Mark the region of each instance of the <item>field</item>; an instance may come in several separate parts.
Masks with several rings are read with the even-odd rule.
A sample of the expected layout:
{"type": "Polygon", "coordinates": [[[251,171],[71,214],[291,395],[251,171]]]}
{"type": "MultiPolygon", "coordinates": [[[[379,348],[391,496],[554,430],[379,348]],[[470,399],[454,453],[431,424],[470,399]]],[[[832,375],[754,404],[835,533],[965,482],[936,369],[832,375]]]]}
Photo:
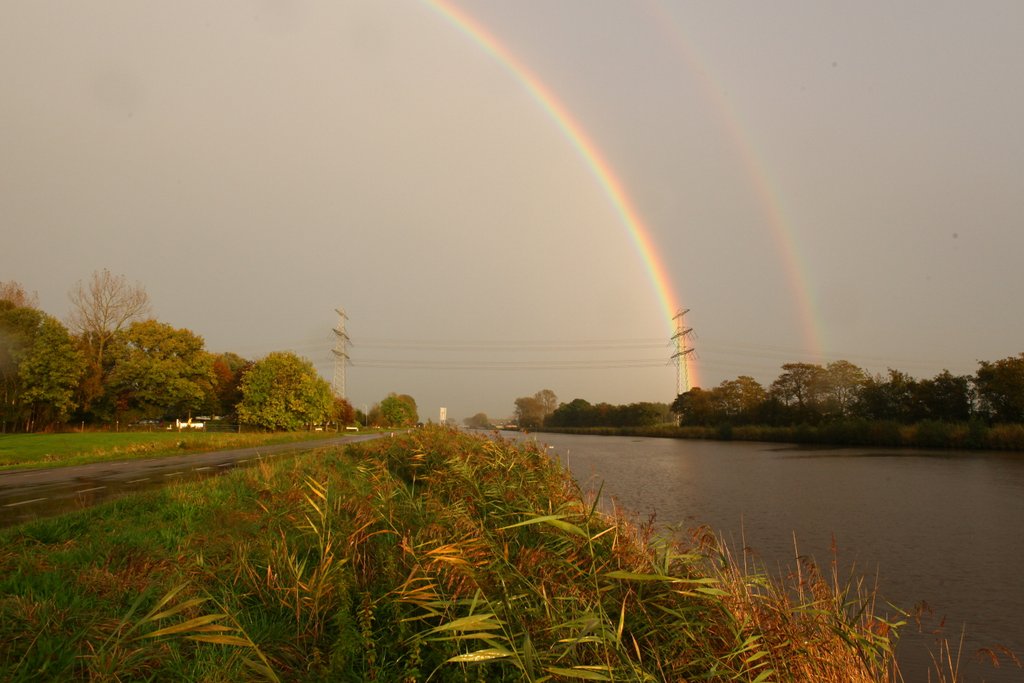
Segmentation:
{"type": "Polygon", "coordinates": [[[0,436],[0,470],[31,467],[40,468],[85,464],[93,462],[155,457],[193,452],[201,452],[266,445],[276,443],[311,440],[339,436],[331,432],[248,433],[212,433],[165,431],[148,432],[98,432],[51,434],[16,434],[0,436]]]}
{"type": "Polygon", "coordinates": [[[347,447],[329,447],[206,480],[127,497],[88,510],[0,531],[0,679],[9,680],[573,681],[578,680],[653,681],[899,681],[891,653],[900,624],[875,610],[874,596],[858,580],[824,576],[805,563],[784,584],[742,567],[703,529],[684,543],[598,512],[598,500],[583,495],[566,472],[534,446],[431,428],[347,447]]]}

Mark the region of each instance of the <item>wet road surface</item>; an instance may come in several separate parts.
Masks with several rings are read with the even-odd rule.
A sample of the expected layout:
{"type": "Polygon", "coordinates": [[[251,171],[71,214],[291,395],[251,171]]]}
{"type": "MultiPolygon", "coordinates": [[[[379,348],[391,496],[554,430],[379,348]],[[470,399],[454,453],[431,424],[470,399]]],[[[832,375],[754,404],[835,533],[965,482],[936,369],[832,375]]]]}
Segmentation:
{"type": "Polygon", "coordinates": [[[104,462],[56,468],[0,471],[0,528],[35,519],[53,516],[79,509],[126,494],[161,487],[171,482],[214,476],[234,468],[247,466],[283,455],[326,447],[349,444],[379,437],[379,434],[340,436],[336,438],[146,459],[104,462]]]}

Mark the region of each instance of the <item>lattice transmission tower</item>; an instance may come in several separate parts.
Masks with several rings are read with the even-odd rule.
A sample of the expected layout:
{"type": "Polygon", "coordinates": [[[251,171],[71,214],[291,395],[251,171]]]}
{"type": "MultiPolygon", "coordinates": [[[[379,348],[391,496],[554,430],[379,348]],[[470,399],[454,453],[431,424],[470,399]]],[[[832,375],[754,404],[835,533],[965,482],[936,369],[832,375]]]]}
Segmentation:
{"type": "Polygon", "coordinates": [[[690,309],[680,309],[673,318],[676,330],[671,339],[675,347],[675,353],[671,356],[677,367],[677,383],[676,396],[685,393],[690,390],[687,364],[687,357],[695,350],[687,344],[693,329],[685,327],[684,316],[690,309]]]}
{"type": "Polygon", "coordinates": [[[336,343],[332,352],[334,356],[334,367],[332,387],[335,396],[346,399],[346,367],[349,361],[348,346],[350,341],[345,329],[347,316],[341,307],[335,310],[339,317],[337,326],[333,331],[336,336],[336,343]]]}

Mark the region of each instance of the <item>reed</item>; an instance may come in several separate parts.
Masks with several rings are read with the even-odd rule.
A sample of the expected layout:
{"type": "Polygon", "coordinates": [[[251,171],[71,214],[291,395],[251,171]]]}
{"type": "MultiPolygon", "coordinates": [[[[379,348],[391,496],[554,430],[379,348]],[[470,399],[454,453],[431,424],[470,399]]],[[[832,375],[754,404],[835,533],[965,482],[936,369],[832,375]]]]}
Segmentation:
{"type": "Polygon", "coordinates": [[[129,680],[552,681],[591,680],[620,681],[899,681],[891,655],[900,623],[879,612],[874,593],[858,581],[824,576],[806,562],[788,582],[742,565],[707,531],[684,540],[602,508],[600,494],[586,495],[557,463],[533,445],[430,428],[347,448],[328,448],[201,482],[132,497],[73,516],[29,524],[0,533],[0,675],[5,679],[129,680]]]}

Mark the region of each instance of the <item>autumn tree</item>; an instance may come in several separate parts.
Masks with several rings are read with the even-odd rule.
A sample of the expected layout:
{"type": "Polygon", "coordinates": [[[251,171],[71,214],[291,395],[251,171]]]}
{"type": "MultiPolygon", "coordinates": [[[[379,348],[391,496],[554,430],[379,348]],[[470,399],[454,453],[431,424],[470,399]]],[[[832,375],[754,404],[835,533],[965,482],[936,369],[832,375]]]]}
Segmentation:
{"type": "Polygon", "coordinates": [[[331,416],[339,425],[350,425],[356,422],[357,414],[356,410],[348,400],[339,396],[333,396],[331,416]]]}
{"type": "Polygon", "coordinates": [[[313,424],[323,423],[330,417],[333,401],[330,385],[318,374],[310,361],[290,352],[274,352],[255,363],[241,379],[242,399],[238,407],[238,415],[241,422],[273,430],[297,430],[313,424]]]}
{"type": "Polygon", "coordinates": [[[544,389],[529,397],[520,397],[515,400],[515,414],[520,427],[527,428],[536,428],[541,426],[545,423],[545,419],[554,412],[558,405],[557,395],[549,389],[544,389]]]}
{"type": "Polygon", "coordinates": [[[235,413],[237,404],[242,400],[241,387],[241,381],[244,374],[252,366],[252,362],[233,352],[219,353],[213,357],[213,366],[214,382],[212,399],[208,408],[208,412],[219,415],[235,413]]]}
{"type": "Polygon", "coordinates": [[[379,405],[381,421],[384,426],[391,427],[405,427],[415,425],[418,421],[418,410],[415,400],[407,394],[390,393],[379,405]]]}
{"type": "Polygon", "coordinates": [[[72,307],[68,320],[69,328],[78,337],[85,352],[88,366],[80,391],[80,400],[84,408],[90,409],[93,402],[104,394],[106,377],[109,367],[106,356],[108,348],[117,335],[131,322],[145,317],[150,309],[149,297],[141,284],[131,285],[123,275],[113,275],[108,269],[94,271],[87,282],[80,281],[68,292],[72,307]]]}
{"type": "Polygon", "coordinates": [[[212,356],[205,351],[203,338],[187,329],[177,329],[170,325],[153,320],[132,323],[122,334],[119,344],[114,345],[111,355],[112,368],[107,381],[108,392],[114,404],[116,415],[127,414],[132,417],[153,417],[173,414],[183,417],[208,405],[213,394],[216,380],[212,356]]]}
{"type": "Polygon", "coordinates": [[[38,308],[38,294],[35,292],[29,292],[17,281],[12,280],[0,282],[0,301],[5,301],[11,303],[14,307],[23,308],[38,308]]]}
{"type": "Polygon", "coordinates": [[[763,386],[750,376],[741,376],[733,380],[726,380],[713,390],[712,402],[716,410],[721,413],[722,421],[739,424],[754,422],[759,415],[760,409],[766,398],[767,393],[763,386]]]}
{"type": "Polygon", "coordinates": [[[72,307],[69,319],[70,328],[83,339],[97,366],[102,367],[104,352],[111,339],[130,322],[144,317],[150,310],[149,296],[141,284],[130,285],[123,275],[114,275],[107,269],[94,272],[87,283],[79,281],[69,294],[72,307]]]}
{"type": "Polygon", "coordinates": [[[542,425],[543,419],[543,407],[538,399],[534,396],[515,398],[515,414],[517,422],[520,428],[529,429],[533,429],[542,425]]]}

